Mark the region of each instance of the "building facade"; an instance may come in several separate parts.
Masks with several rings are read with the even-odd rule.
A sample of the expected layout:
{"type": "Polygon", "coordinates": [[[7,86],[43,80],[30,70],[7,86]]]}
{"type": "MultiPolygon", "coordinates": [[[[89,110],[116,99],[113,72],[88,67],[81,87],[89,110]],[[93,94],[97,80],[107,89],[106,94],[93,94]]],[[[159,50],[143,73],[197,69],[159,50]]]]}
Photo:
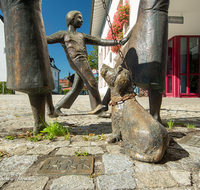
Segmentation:
{"type": "Polygon", "coordinates": [[[60,70],[56,67],[54,58],[51,58],[50,56],[50,64],[51,68],[54,81],[55,87],[54,91],[53,89],[52,92],[58,94],[59,94],[59,76],[60,70]]]}
{"type": "MultiPolygon", "coordinates": [[[[200,25],[196,24],[200,18],[200,14],[199,10],[200,2],[199,0],[192,0],[192,2],[185,0],[171,0],[169,8],[169,23],[168,38],[169,42],[168,55],[167,67],[166,80],[166,88],[163,96],[172,97],[200,97],[200,62],[199,53],[200,49],[199,47],[200,25]]],[[[102,38],[106,38],[109,30],[109,26],[106,21],[105,12],[102,5],[101,0],[92,0],[92,8],[90,30],[90,34],[102,38]]],[[[104,63],[114,68],[115,63],[115,59],[118,55],[112,52],[109,47],[103,47],[99,46],[99,72],[103,63],[104,63]]],[[[138,8],[140,0],[129,0],[130,8],[130,16],[129,20],[128,25],[124,26],[124,35],[125,37],[130,30],[135,24],[137,19],[138,8]]],[[[107,11],[110,17],[112,23],[114,15],[117,10],[119,4],[125,3],[126,0],[107,0],[107,11]]],[[[106,83],[103,78],[99,74],[99,90],[101,94],[105,93],[108,87],[106,83]]]]}
{"type": "Polygon", "coordinates": [[[6,54],[5,43],[4,28],[4,22],[3,17],[4,16],[0,15],[0,82],[6,82],[7,78],[7,74],[6,61],[6,54]]]}

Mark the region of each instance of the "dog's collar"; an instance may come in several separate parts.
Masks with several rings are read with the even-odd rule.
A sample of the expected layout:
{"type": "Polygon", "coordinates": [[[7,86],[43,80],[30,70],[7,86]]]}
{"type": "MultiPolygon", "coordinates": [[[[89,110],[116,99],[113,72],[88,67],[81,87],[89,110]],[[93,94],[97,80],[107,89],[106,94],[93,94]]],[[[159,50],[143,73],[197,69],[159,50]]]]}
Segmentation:
{"type": "Polygon", "coordinates": [[[118,103],[122,103],[127,100],[130,99],[134,98],[136,95],[135,93],[128,95],[121,97],[121,96],[117,98],[116,99],[111,101],[109,104],[109,105],[114,106],[118,104],[118,103]]]}

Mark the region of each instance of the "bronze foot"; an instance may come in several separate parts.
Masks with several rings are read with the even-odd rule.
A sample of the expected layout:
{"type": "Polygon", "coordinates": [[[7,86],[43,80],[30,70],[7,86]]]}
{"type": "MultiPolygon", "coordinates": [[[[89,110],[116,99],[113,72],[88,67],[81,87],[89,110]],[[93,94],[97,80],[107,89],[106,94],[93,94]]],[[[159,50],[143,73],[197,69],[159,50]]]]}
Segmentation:
{"type": "Polygon", "coordinates": [[[48,116],[51,118],[57,118],[58,116],[58,114],[54,112],[52,113],[48,113],[48,116]]]}
{"type": "Polygon", "coordinates": [[[55,107],[55,111],[54,109],[55,114],[57,114],[57,116],[67,116],[67,114],[62,113],[60,109],[61,108],[55,107]]]}
{"type": "Polygon", "coordinates": [[[90,114],[97,114],[101,111],[105,111],[103,110],[107,107],[105,105],[99,104],[96,108],[89,112],[87,113],[90,114]]]}

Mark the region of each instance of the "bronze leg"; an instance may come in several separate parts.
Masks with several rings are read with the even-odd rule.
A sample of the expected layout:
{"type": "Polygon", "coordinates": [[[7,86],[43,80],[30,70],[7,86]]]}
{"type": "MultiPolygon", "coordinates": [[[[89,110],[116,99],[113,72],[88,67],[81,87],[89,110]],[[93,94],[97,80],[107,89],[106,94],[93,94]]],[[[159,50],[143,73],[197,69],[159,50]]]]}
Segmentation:
{"type": "Polygon", "coordinates": [[[161,123],[162,123],[160,116],[160,112],[162,101],[162,93],[158,90],[151,89],[147,92],[149,92],[149,101],[150,113],[154,118],[155,119],[161,123]]]}
{"type": "Polygon", "coordinates": [[[79,61],[81,60],[77,61],[76,62],[75,64],[77,69],[76,71],[80,76],[85,83],[86,83],[89,93],[90,102],[92,110],[98,106],[100,103],[101,105],[101,100],[100,95],[98,89],[98,84],[95,77],[94,76],[87,61],[88,60],[79,61]]]}
{"type": "Polygon", "coordinates": [[[45,99],[46,95],[45,94],[41,94],[37,95],[29,94],[29,98],[33,114],[33,115],[35,122],[35,123],[34,127],[33,132],[35,132],[36,134],[41,133],[39,132],[45,128],[45,99]]]}
{"type": "Polygon", "coordinates": [[[84,83],[82,79],[81,78],[78,73],[75,72],[75,76],[72,88],[56,105],[55,108],[56,113],[59,115],[64,115],[60,110],[61,108],[65,108],[69,109],[80,93],[83,87],[84,87],[84,83]]]}
{"type": "Polygon", "coordinates": [[[53,103],[52,96],[52,92],[50,92],[46,94],[47,111],[48,115],[48,116],[52,118],[58,117],[58,114],[56,114],[53,103]]]}
{"type": "Polygon", "coordinates": [[[108,109],[108,105],[111,99],[110,89],[109,87],[103,99],[102,104],[106,106],[104,109],[104,111],[107,111],[108,109]]]}

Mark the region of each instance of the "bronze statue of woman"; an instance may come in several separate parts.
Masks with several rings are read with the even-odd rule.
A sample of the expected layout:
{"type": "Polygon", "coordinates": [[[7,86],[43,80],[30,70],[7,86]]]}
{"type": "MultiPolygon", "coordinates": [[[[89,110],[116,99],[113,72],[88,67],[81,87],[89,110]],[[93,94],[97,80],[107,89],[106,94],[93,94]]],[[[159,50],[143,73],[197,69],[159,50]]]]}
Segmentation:
{"type": "MultiPolygon", "coordinates": [[[[16,91],[20,91],[28,94],[33,114],[35,121],[33,132],[38,133],[46,126],[44,125],[45,119],[45,99],[47,99],[48,104],[52,112],[54,108],[53,106],[51,92],[55,88],[54,85],[53,78],[50,66],[49,54],[48,51],[44,26],[42,15],[42,0],[33,0],[29,1],[25,0],[18,1],[20,0],[0,0],[0,9],[3,11],[4,19],[5,41],[6,45],[7,75],[7,86],[8,88],[16,91]]],[[[48,114],[52,116],[55,116],[53,112],[48,114]]]]}

